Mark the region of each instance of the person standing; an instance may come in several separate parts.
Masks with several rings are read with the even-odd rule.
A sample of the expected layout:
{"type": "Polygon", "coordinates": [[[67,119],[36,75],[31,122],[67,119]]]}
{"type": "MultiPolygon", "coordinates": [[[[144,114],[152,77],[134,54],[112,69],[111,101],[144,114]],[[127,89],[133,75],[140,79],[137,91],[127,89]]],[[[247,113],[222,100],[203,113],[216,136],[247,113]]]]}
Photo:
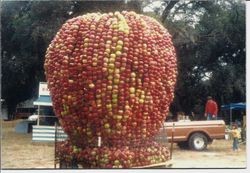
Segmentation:
{"type": "Polygon", "coordinates": [[[240,133],[236,124],[233,124],[232,127],[231,134],[232,132],[233,142],[233,151],[239,151],[239,143],[240,133]]]}
{"type": "Polygon", "coordinates": [[[207,119],[208,120],[217,120],[218,107],[217,103],[213,100],[211,96],[208,96],[207,99],[205,110],[205,115],[204,115],[207,119]]]}

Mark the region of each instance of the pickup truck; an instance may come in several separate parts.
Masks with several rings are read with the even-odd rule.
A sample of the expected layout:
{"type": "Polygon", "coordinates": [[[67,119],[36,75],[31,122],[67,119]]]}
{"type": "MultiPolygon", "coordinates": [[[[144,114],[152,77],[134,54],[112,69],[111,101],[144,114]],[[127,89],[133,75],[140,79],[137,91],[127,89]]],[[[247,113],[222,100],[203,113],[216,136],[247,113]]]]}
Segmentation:
{"type": "Polygon", "coordinates": [[[173,142],[178,144],[177,145],[181,148],[185,148],[189,147],[190,149],[199,151],[203,150],[207,148],[207,145],[212,143],[214,139],[225,139],[225,122],[222,120],[213,120],[209,121],[194,121],[172,122],[165,122],[164,125],[163,130],[165,129],[167,134],[167,138],[170,143],[172,140],[172,130],[173,132],[173,142]]]}

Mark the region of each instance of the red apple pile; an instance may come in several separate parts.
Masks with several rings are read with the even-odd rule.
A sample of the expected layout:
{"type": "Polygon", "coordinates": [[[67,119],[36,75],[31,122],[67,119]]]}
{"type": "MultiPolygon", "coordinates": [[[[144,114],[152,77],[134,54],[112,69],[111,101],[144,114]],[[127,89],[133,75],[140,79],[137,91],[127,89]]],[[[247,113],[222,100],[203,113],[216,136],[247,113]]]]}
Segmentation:
{"type": "Polygon", "coordinates": [[[139,167],[161,163],[169,159],[170,156],[168,148],[156,142],[150,141],[145,143],[139,147],[130,146],[116,147],[87,147],[83,149],[82,148],[78,148],[70,143],[70,140],[62,143],[57,147],[60,159],[69,164],[70,164],[73,158],[76,159],[78,164],[85,168],[124,168],[139,167]]]}
{"type": "Polygon", "coordinates": [[[101,137],[102,145],[111,147],[120,146],[128,146],[142,139],[148,139],[154,136],[159,130],[168,112],[173,96],[177,72],[176,56],[174,47],[171,40],[171,36],[165,28],[158,23],[155,19],[132,12],[124,12],[107,13],[103,14],[97,13],[91,13],[68,20],[57,33],[47,50],[44,67],[53,103],[53,107],[62,127],[69,137],[71,144],[80,148],[90,147],[98,144],[98,137],[101,137]]]}

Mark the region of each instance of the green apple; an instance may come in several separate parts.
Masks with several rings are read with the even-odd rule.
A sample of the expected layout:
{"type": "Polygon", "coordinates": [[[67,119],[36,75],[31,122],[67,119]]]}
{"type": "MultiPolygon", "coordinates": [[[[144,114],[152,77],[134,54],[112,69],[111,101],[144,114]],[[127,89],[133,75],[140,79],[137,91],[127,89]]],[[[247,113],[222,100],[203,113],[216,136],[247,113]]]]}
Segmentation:
{"type": "Polygon", "coordinates": [[[112,94],[112,99],[117,99],[118,98],[118,94],[112,94]]]}
{"type": "Polygon", "coordinates": [[[136,73],[134,72],[132,72],[131,75],[132,78],[135,78],[136,77],[136,73]]]}
{"type": "Polygon", "coordinates": [[[113,75],[108,75],[108,80],[111,80],[109,81],[113,80],[113,75]]]}
{"type": "Polygon", "coordinates": [[[91,131],[87,131],[86,135],[87,133],[87,136],[91,136],[92,134],[92,132],[91,131]]]}
{"type": "Polygon", "coordinates": [[[131,94],[134,94],[135,92],[135,88],[134,87],[130,87],[129,90],[131,94]]]}
{"type": "Polygon", "coordinates": [[[118,37],[114,36],[112,39],[112,41],[117,41],[118,39],[118,37]]]}
{"type": "Polygon", "coordinates": [[[109,74],[111,74],[115,71],[114,70],[113,68],[109,68],[108,70],[109,74]]]}
{"type": "Polygon", "coordinates": [[[108,109],[112,109],[112,104],[107,104],[106,107],[108,109]]]}
{"type": "Polygon", "coordinates": [[[96,151],[92,151],[91,154],[93,156],[97,155],[96,154],[96,151]]]}
{"type": "Polygon", "coordinates": [[[114,80],[114,84],[119,84],[119,79],[115,78],[114,80]]]}
{"type": "Polygon", "coordinates": [[[117,45],[115,48],[116,51],[121,51],[122,50],[122,46],[121,45],[117,45]]]}
{"type": "Polygon", "coordinates": [[[111,91],[113,87],[111,86],[113,85],[108,85],[107,88],[110,92],[111,91]]]}
{"type": "Polygon", "coordinates": [[[104,126],[105,129],[109,129],[110,127],[109,123],[105,123],[104,126]]]}
{"type": "Polygon", "coordinates": [[[89,88],[91,88],[91,89],[95,87],[95,86],[92,82],[90,85],[89,83],[89,88]]]}
{"type": "Polygon", "coordinates": [[[120,74],[119,73],[115,73],[114,78],[119,79],[120,78],[120,74]]]}
{"type": "Polygon", "coordinates": [[[108,68],[113,69],[114,69],[115,66],[114,63],[109,63],[108,66],[108,68]]]}
{"type": "Polygon", "coordinates": [[[119,45],[123,45],[123,41],[122,40],[118,40],[117,43],[119,45]]]}
{"type": "Polygon", "coordinates": [[[111,55],[110,53],[110,58],[114,58],[115,59],[116,58],[116,54],[112,53],[111,55]]]}
{"type": "Polygon", "coordinates": [[[109,45],[113,42],[111,40],[107,40],[106,43],[106,45],[109,45]]]}
{"type": "Polygon", "coordinates": [[[123,118],[122,115],[115,115],[115,117],[114,118],[118,120],[121,120],[123,118]]]}
{"type": "Polygon", "coordinates": [[[109,54],[111,51],[111,49],[110,48],[106,48],[105,51],[105,53],[109,54]]]}
{"type": "Polygon", "coordinates": [[[129,105],[125,105],[125,110],[129,110],[130,108],[130,106],[129,105]]]}
{"type": "Polygon", "coordinates": [[[117,74],[121,73],[120,72],[120,69],[115,69],[114,73],[117,74]]]}
{"type": "Polygon", "coordinates": [[[144,103],[144,99],[139,99],[139,103],[142,104],[144,103]]]}
{"type": "Polygon", "coordinates": [[[120,54],[122,54],[120,50],[117,50],[115,53],[117,57],[120,56],[122,55],[120,54]]]}
{"type": "Polygon", "coordinates": [[[116,104],[118,101],[118,99],[112,99],[112,103],[116,104]]]}
{"type": "Polygon", "coordinates": [[[84,43],[87,43],[89,40],[89,38],[85,38],[84,41],[84,43]]]}
{"type": "Polygon", "coordinates": [[[110,63],[114,63],[115,62],[115,58],[113,57],[114,58],[110,58],[109,61],[110,63]]]}

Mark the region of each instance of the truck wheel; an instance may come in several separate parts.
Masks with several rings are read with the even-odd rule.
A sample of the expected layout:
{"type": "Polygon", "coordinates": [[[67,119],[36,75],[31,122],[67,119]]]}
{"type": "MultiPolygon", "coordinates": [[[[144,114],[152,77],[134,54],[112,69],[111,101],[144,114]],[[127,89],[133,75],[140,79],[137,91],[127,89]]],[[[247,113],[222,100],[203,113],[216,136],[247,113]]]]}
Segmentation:
{"type": "Polygon", "coordinates": [[[200,133],[194,133],[194,135],[193,133],[189,139],[189,146],[192,150],[201,151],[205,149],[206,149],[208,143],[208,139],[207,138],[204,134],[200,133]]]}
{"type": "Polygon", "coordinates": [[[188,149],[188,142],[184,141],[186,142],[178,142],[177,144],[180,149],[188,149]]]}

